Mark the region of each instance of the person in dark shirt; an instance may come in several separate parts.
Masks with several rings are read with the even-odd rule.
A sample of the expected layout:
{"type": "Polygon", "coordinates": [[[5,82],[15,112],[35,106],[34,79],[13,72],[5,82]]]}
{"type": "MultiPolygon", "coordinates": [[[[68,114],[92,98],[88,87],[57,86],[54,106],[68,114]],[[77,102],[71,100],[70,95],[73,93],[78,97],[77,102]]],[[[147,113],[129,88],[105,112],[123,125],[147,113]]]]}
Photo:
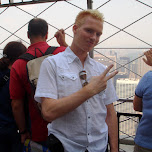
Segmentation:
{"type": "Polygon", "coordinates": [[[18,132],[17,131],[18,129],[15,122],[13,115],[11,106],[11,102],[9,90],[9,84],[10,70],[12,65],[21,54],[25,53],[27,49],[26,48],[21,42],[13,41],[11,42],[9,42],[5,47],[3,51],[3,56],[0,60],[0,151],[3,152],[21,152],[22,148],[22,146],[20,140],[20,136],[18,132]]]}

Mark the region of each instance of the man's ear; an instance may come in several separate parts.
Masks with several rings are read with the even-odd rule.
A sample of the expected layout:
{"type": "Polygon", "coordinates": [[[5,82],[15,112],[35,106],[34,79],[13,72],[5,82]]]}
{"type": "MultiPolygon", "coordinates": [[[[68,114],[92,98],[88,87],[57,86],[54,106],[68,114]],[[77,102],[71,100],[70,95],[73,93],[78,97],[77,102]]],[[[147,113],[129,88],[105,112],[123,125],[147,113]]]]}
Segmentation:
{"type": "Polygon", "coordinates": [[[79,27],[75,24],[74,23],[73,29],[73,33],[75,33],[78,28],[79,27]]]}
{"type": "Polygon", "coordinates": [[[45,37],[47,41],[48,38],[48,31],[45,37]]]}

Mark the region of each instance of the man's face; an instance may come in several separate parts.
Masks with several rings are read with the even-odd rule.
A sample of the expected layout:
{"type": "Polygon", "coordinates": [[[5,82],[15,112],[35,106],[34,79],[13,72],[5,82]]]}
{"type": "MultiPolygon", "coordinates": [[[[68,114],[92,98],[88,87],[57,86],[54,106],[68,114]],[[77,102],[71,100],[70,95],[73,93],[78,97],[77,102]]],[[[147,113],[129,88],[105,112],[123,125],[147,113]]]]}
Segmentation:
{"type": "Polygon", "coordinates": [[[84,24],[82,24],[79,28],[76,24],[73,28],[74,34],[74,43],[76,44],[77,48],[81,49],[86,52],[88,52],[92,50],[97,44],[99,41],[100,37],[102,33],[103,28],[103,24],[102,22],[89,16],[85,18],[84,24]]]}

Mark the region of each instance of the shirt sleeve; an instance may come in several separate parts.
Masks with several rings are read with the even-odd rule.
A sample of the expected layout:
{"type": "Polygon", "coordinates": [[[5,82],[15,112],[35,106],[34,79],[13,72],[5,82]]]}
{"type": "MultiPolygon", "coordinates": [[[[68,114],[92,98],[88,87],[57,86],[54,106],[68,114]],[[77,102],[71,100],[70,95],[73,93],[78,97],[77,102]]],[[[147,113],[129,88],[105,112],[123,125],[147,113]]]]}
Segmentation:
{"type": "Polygon", "coordinates": [[[138,97],[142,98],[145,91],[146,87],[148,87],[150,83],[148,83],[148,73],[146,73],[141,79],[138,84],[135,90],[136,97],[137,95],[138,97]]]}
{"type": "MultiPolygon", "coordinates": [[[[19,68],[20,70],[19,66],[20,66],[18,61],[14,63],[11,69],[10,76],[10,83],[9,87],[10,93],[10,98],[13,99],[23,99],[25,95],[25,86],[24,88],[23,83],[21,78],[21,74],[19,68]]],[[[24,68],[23,66],[22,68],[24,68]]]]}
{"type": "Polygon", "coordinates": [[[36,90],[35,95],[35,97],[34,97],[37,102],[41,102],[41,97],[43,97],[57,99],[57,88],[55,76],[54,65],[53,61],[50,59],[53,57],[49,57],[45,59],[44,60],[41,65],[40,72],[39,76],[36,90]]]}
{"type": "Polygon", "coordinates": [[[113,84],[111,78],[109,81],[108,79],[107,86],[107,87],[105,91],[105,96],[103,93],[104,101],[105,101],[105,105],[106,105],[110,104],[118,100],[118,95],[117,97],[116,91],[113,84]]]}

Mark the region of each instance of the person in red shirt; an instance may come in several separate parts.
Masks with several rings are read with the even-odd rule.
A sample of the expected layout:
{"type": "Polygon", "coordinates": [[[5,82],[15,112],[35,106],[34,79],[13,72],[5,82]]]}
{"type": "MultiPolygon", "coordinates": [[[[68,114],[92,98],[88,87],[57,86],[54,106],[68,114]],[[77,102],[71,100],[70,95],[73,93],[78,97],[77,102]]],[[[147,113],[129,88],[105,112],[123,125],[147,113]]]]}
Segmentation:
{"type": "MultiPolygon", "coordinates": [[[[46,142],[48,134],[47,124],[48,124],[42,117],[40,112],[37,107],[36,103],[34,100],[34,94],[32,94],[32,90],[29,82],[28,79],[26,67],[27,61],[23,59],[18,59],[12,66],[11,72],[10,75],[10,96],[12,100],[12,108],[16,123],[17,123],[21,137],[21,142],[24,143],[24,141],[28,138],[32,139],[34,141],[39,143],[46,146],[46,142]],[[30,122],[30,132],[27,126],[26,118],[28,117],[28,114],[25,114],[25,109],[24,111],[25,106],[25,102],[28,103],[29,114],[30,122]]],[[[42,53],[38,50],[39,48],[44,54],[46,50],[47,50],[49,46],[46,41],[48,36],[48,25],[46,21],[42,19],[38,18],[34,18],[29,22],[27,35],[30,40],[31,44],[27,49],[27,53],[29,53],[33,55],[35,55],[35,48],[38,48],[38,49],[36,49],[36,56],[38,57],[42,56],[42,53]]],[[[65,47],[61,46],[56,49],[53,53],[54,55],[65,50],[65,47]]]]}

